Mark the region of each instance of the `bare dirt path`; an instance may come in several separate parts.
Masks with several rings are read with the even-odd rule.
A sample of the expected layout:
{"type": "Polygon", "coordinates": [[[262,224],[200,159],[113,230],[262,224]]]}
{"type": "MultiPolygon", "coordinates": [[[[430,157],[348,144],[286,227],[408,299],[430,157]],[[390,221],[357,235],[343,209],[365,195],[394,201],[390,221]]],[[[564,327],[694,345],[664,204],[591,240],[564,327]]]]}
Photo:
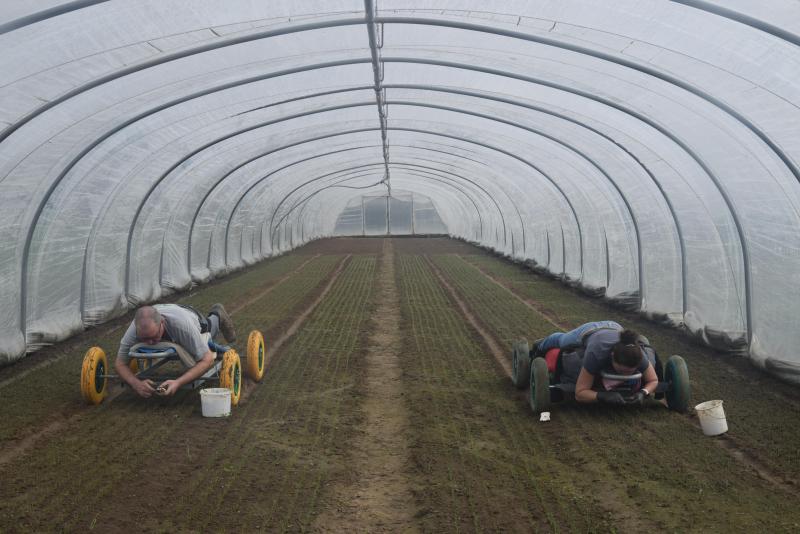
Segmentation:
{"type": "Polygon", "coordinates": [[[354,483],[333,488],[332,500],[334,507],[322,512],[315,522],[314,528],[321,531],[382,532],[418,532],[414,519],[416,507],[409,476],[409,448],[408,441],[409,417],[404,405],[399,349],[401,343],[399,299],[395,276],[393,243],[391,239],[384,239],[378,277],[377,306],[370,325],[372,332],[366,357],[367,368],[365,389],[366,393],[363,403],[365,417],[353,447],[354,483]]]}

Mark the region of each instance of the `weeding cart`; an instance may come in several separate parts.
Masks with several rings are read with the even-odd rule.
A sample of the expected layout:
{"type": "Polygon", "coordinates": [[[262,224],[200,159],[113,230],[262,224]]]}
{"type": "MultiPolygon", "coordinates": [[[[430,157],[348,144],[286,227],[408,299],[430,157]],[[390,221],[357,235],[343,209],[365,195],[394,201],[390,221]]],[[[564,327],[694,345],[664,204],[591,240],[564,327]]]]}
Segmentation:
{"type": "MultiPolygon", "coordinates": [[[[157,383],[177,378],[189,367],[194,366],[194,358],[182,347],[174,343],[160,342],[153,345],[140,343],[131,347],[129,367],[139,380],[150,379],[157,383]],[[175,374],[174,363],[175,361],[183,368],[180,373],[175,374]]],[[[207,382],[217,382],[219,387],[231,389],[231,405],[236,406],[241,396],[242,384],[242,364],[237,350],[225,345],[220,345],[211,340],[209,334],[203,334],[207,338],[208,348],[216,353],[216,358],[211,368],[199,378],[181,388],[194,390],[207,382]]],[[[108,394],[108,380],[117,380],[120,376],[109,373],[108,359],[102,347],[94,346],[87,351],[84,357],[81,374],[81,390],[83,398],[88,404],[99,405],[108,394]]],[[[252,330],[248,337],[247,352],[245,364],[247,376],[256,382],[261,380],[265,372],[266,356],[263,335],[257,330],[252,330]]]]}

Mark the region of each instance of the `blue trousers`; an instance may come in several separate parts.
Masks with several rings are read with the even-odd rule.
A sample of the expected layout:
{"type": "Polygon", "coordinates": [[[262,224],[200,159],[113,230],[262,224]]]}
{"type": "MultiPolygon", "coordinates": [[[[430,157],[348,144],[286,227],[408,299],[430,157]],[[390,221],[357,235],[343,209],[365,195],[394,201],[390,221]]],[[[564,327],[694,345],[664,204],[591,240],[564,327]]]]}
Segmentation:
{"type": "Polygon", "coordinates": [[[537,348],[539,352],[543,353],[552,348],[562,348],[575,345],[580,345],[584,334],[590,330],[595,330],[599,328],[611,328],[620,330],[624,329],[616,321],[597,321],[586,323],[568,332],[558,332],[551,334],[545,338],[538,344],[537,348]]]}
{"type": "Polygon", "coordinates": [[[219,318],[215,315],[209,315],[206,319],[208,323],[209,327],[209,332],[213,341],[219,332],[219,318]]]}

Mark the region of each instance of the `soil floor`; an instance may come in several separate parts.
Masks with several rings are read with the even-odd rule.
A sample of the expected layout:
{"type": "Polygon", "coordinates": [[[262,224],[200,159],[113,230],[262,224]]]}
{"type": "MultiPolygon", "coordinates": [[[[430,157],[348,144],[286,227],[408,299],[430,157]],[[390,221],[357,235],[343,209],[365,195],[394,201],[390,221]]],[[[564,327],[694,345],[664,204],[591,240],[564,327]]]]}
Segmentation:
{"type": "Polygon", "coordinates": [[[163,300],[207,309],[215,302],[223,302],[235,321],[239,339],[233,344],[246,364],[248,332],[258,328],[266,338],[266,374],[259,384],[245,379],[242,399],[229,418],[202,418],[198,390],[185,390],[170,398],[139,399],[128,389],[111,382],[107,399],[97,407],[84,404],[79,388],[82,358],[90,345],[104,348],[112,368],[118,342],[132,315],[106,322],[0,370],[0,482],[0,532],[228,532],[626,532],[800,532],[800,391],[757,370],[744,359],[700,346],[677,330],[645,320],[466,243],[444,238],[370,238],[325,239],[163,300]],[[694,412],[679,414],[652,400],[641,407],[582,406],[566,402],[552,405],[550,422],[541,422],[528,405],[529,392],[511,385],[510,346],[519,338],[533,339],[598,319],[613,319],[646,335],[663,359],[678,353],[688,362],[693,404],[722,398],[730,431],[720,437],[704,437],[694,412]]]}

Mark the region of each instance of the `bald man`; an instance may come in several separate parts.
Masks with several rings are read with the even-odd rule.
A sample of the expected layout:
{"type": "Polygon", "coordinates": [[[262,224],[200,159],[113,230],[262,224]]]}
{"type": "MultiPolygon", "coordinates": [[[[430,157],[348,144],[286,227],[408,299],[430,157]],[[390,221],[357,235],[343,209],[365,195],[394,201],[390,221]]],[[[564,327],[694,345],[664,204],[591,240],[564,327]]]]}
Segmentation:
{"type": "Polygon", "coordinates": [[[205,317],[191,307],[174,304],[162,304],[151,306],[143,306],[138,309],[133,321],[122,338],[115,363],[116,372],[140,397],[149,398],[156,392],[155,384],[151,379],[139,380],[129,368],[129,351],[132,346],[139,343],[154,345],[162,341],[172,342],[184,348],[194,359],[196,363],[177,379],[164,381],[159,387],[158,394],[167,396],[172,395],[182,386],[188,384],[202,376],[207,370],[213,366],[216,354],[208,348],[202,334],[208,332],[213,340],[220,331],[228,342],[234,342],[236,337],[232,320],[221,304],[217,303],[212,306],[209,314],[205,317]]]}

